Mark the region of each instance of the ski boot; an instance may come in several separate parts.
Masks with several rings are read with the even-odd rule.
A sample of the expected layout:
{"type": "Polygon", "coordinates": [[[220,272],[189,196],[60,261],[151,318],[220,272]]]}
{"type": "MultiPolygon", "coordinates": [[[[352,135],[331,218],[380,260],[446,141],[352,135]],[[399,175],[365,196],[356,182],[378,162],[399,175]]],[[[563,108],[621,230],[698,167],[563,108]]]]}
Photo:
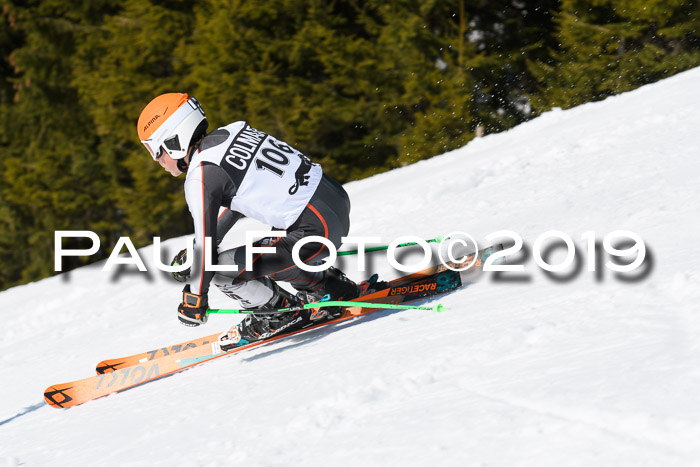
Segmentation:
{"type": "Polygon", "coordinates": [[[378,274],[374,273],[369,279],[358,284],[360,289],[360,296],[370,295],[370,294],[389,288],[389,283],[386,281],[378,281],[378,274]]]}
{"type": "MultiPolygon", "coordinates": [[[[346,300],[352,300],[360,296],[361,287],[346,276],[341,271],[333,267],[329,267],[326,271],[318,289],[314,291],[302,291],[297,294],[298,298],[307,303],[346,300]]],[[[322,307],[310,309],[308,319],[313,322],[337,318],[342,314],[343,308],[337,307],[322,307]]]]}
{"type": "Polygon", "coordinates": [[[274,310],[282,308],[297,308],[299,309],[277,313],[248,313],[243,320],[228,331],[219,336],[220,350],[227,351],[239,346],[265,339],[281,333],[288,332],[303,324],[305,320],[302,307],[304,303],[301,299],[289,293],[273,281],[273,296],[268,303],[255,309],[260,311],[269,310],[274,310]]]}

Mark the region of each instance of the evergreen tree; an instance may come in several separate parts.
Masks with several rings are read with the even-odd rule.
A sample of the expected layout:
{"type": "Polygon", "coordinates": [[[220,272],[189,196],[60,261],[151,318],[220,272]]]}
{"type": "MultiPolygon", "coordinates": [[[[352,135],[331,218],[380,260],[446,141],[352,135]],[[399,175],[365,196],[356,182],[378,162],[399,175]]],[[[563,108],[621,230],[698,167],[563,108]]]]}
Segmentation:
{"type": "Polygon", "coordinates": [[[198,9],[196,19],[199,26],[193,33],[191,42],[180,48],[180,54],[190,69],[189,82],[196,84],[196,92],[213,124],[219,126],[237,120],[248,120],[253,126],[282,138],[322,163],[326,171],[341,180],[346,181],[367,174],[367,170],[384,166],[388,157],[394,154],[394,148],[383,140],[381,116],[376,110],[376,81],[373,75],[376,54],[366,32],[358,21],[361,10],[354,2],[296,1],[281,2],[270,0],[254,2],[212,0],[198,9]]]}
{"type": "Polygon", "coordinates": [[[551,52],[551,62],[533,62],[530,68],[540,81],[540,91],[535,100],[537,110],[541,111],[556,106],[566,108],[636,88],[700,64],[700,2],[693,0],[630,0],[623,2],[608,0],[585,1],[581,0],[562,0],[561,11],[556,15],[557,35],[561,46],[551,52]]]}
{"type": "Polygon", "coordinates": [[[140,246],[150,243],[155,235],[166,237],[180,235],[191,231],[191,222],[185,204],[181,179],[175,179],[164,173],[161,167],[154,163],[138,140],[136,122],[141,111],[151,99],[164,92],[187,92],[181,77],[186,74],[173,52],[184,37],[189,35],[194,24],[192,17],[193,1],[156,1],[128,0],[114,3],[119,6],[114,13],[104,18],[99,27],[85,32],[73,59],[76,72],[72,83],[79,93],[80,101],[94,122],[94,130],[100,139],[95,151],[113,182],[108,195],[118,209],[119,234],[130,236],[135,245],[140,246]]]}
{"type": "MultiPolygon", "coordinates": [[[[154,97],[165,92],[187,92],[199,98],[209,118],[211,129],[243,118],[256,127],[284,139],[323,164],[325,172],[342,181],[354,180],[465,145],[479,128],[487,133],[505,130],[552,106],[570,107],[640,86],[700,64],[699,0],[544,0],[536,3],[510,0],[332,0],[203,0],[80,0],[67,4],[59,0],[0,0],[0,149],[0,288],[49,275],[53,268],[54,230],[96,230],[104,248],[91,259],[104,258],[120,236],[127,235],[139,246],[150,242],[153,235],[168,237],[190,232],[192,228],[182,192],[182,179],[171,178],[152,162],[138,141],[135,126],[140,111],[154,97]]],[[[83,258],[65,265],[67,269],[89,261],[83,258]]]]}
{"type": "MultiPolygon", "coordinates": [[[[8,147],[12,139],[10,122],[12,114],[11,107],[14,96],[14,89],[17,85],[12,80],[15,76],[15,64],[12,52],[21,42],[16,26],[16,15],[10,11],[9,5],[3,4],[2,13],[0,17],[0,75],[3,79],[0,83],[0,149],[8,147]]],[[[22,226],[18,220],[16,212],[6,201],[1,187],[5,184],[4,175],[5,167],[8,157],[3,149],[3,154],[0,155],[0,258],[7,258],[0,260],[0,291],[21,277],[22,264],[13,260],[12,256],[5,256],[12,251],[14,245],[21,237],[22,226]]]]}
{"type": "Polygon", "coordinates": [[[469,72],[476,81],[473,102],[473,113],[479,125],[488,133],[498,132],[516,125],[532,117],[529,95],[537,90],[536,81],[527,68],[528,61],[548,59],[548,48],[556,47],[556,38],[552,33],[554,27],[553,14],[559,7],[559,0],[543,0],[536,2],[521,2],[509,0],[479,0],[464,2],[468,18],[467,39],[475,47],[476,57],[468,65],[469,72]]]}
{"type": "Polygon", "coordinates": [[[475,83],[467,67],[474,57],[474,49],[466,40],[467,20],[463,1],[429,1],[419,2],[407,0],[389,3],[377,1],[370,2],[364,20],[367,27],[374,35],[376,58],[376,88],[380,91],[377,104],[382,113],[381,120],[391,124],[388,130],[382,130],[385,139],[395,142],[396,155],[391,161],[391,166],[405,165],[464,145],[472,138],[474,130],[472,96],[475,83]]]}
{"type": "Polygon", "coordinates": [[[67,5],[59,1],[45,1],[31,6],[5,2],[4,9],[13,19],[12,33],[18,38],[10,55],[13,68],[14,97],[11,102],[2,102],[3,129],[2,134],[3,153],[1,194],[3,209],[3,236],[0,254],[5,262],[2,286],[35,279],[48,275],[53,271],[54,230],[101,230],[108,233],[115,226],[108,221],[114,208],[107,197],[111,182],[103,177],[104,167],[95,155],[97,140],[91,130],[93,123],[87,112],[79,104],[77,94],[70,84],[73,71],[70,61],[77,32],[99,16],[100,3],[92,1],[67,5]]]}
{"type": "Polygon", "coordinates": [[[381,171],[465,144],[472,132],[469,100],[472,87],[467,73],[457,65],[458,53],[449,46],[459,32],[451,16],[456,2],[417,2],[297,1],[228,2],[215,0],[198,9],[196,29],[189,44],[181,49],[183,60],[191,67],[190,79],[213,121],[219,125],[238,119],[248,119],[254,126],[280,136],[323,163],[326,171],[343,182],[381,171]]]}

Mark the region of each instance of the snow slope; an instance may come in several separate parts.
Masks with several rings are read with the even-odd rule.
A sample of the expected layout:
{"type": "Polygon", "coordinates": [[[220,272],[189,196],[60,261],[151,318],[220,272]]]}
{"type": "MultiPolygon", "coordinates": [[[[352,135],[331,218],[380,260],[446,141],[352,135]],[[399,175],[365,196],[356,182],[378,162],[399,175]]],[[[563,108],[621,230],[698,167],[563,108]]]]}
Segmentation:
{"type": "MultiPolygon", "coordinates": [[[[45,406],[41,394],[48,385],[89,376],[99,360],[158,347],[227,328],[236,318],[214,315],[204,328],[184,328],[174,318],[180,287],[161,273],[102,273],[98,264],[0,293],[1,312],[0,341],[0,465],[328,465],[621,466],[700,465],[700,253],[699,249],[700,177],[700,68],[638,90],[566,111],[553,111],[507,132],[475,140],[465,148],[346,186],[353,200],[352,235],[382,237],[386,242],[407,233],[428,238],[459,229],[479,238],[502,228],[520,233],[531,252],[536,237],[549,230],[565,231],[575,240],[583,268],[558,282],[539,271],[530,254],[523,257],[526,271],[513,280],[496,280],[493,276],[440,300],[451,309],[441,314],[420,311],[384,312],[215,361],[152,383],[63,411],[45,406]],[[599,239],[618,228],[634,231],[643,238],[650,252],[641,276],[624,281],[604,267],[595,273],[586,271],[584,232],[595,231],[599,239]]],[[[376,271],[391,275],[381,252],[370,261],[376,271]]],[[[352,278],[362,279],[351,260],[342,264],[352,278]]],[[[211,306],[234,306],[215,292],[211,306]]],[[[176,238],[165,243],[171,254],[185,242],[176,238]]],[[[240,232],[225,240],[232,245],[241,240],[240,232]]],[[[151,247],[139,251],[149,265],[151,247]]],[[[550,260],[555,264],[564,254],[558,249],[550,260]]]]}

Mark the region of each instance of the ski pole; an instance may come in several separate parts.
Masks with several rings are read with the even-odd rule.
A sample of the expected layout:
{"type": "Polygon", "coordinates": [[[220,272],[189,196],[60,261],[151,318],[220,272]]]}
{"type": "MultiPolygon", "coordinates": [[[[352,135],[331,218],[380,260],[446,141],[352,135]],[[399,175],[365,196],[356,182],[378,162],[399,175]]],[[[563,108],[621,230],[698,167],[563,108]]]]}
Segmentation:
{"type": "Polygon", "coordinates": [[[306,309],[328,307],[338,306],[345,307],[357,307],[381,309],[399,309],[406,310],[410,309],[425,310],[440,312],[445,311],[446,307],[441,304],[430,306],[420,306],[378,303],[368,302],[343,301],[328,301],[324,302],[309,303],[298,307],[281,308],[274,310],[250,309],[211,309],[207,310],[207,314],[274,314],[289,311],[297,311],[302,309],[306,309]]]}
{"type": "MultiPolygon", "coordinates": [[[[383,246],[371,247],[364,250],[366,252],[370,252],[383,250],[387,250],[389,248],[388,244],[383,246]]],[[[449,239],[449,237],[438,236],[432,239],[426,240],[427,243],[438,243],[449,239]]],[[[348,250],[346,251],[341,251],[337,252],[337,256],[353,255],[358,254],[359,250],[348,250]]],[[[418,244],[415,242],[408,242],[397,245],[397,247],[403,247],[412,246],[418,244]]]]}

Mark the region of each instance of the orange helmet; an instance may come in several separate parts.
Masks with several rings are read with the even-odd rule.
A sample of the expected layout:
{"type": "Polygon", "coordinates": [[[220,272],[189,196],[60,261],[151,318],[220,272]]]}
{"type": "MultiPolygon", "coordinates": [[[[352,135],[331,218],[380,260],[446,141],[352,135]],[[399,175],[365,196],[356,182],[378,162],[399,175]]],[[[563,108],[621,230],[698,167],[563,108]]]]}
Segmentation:
{"type": "Polygon", "coordinates": [[[208,126],[206,117],[199,103],[194,97],[190,97],[185,93],[166,93],[155,98],[144,108],[139,117],[137,127],[139,138],[154,159],[158,160],[164,149],[172,159],[181,159],[185,157],[190,146],[194,139],[204,134],[208,126]]]}

